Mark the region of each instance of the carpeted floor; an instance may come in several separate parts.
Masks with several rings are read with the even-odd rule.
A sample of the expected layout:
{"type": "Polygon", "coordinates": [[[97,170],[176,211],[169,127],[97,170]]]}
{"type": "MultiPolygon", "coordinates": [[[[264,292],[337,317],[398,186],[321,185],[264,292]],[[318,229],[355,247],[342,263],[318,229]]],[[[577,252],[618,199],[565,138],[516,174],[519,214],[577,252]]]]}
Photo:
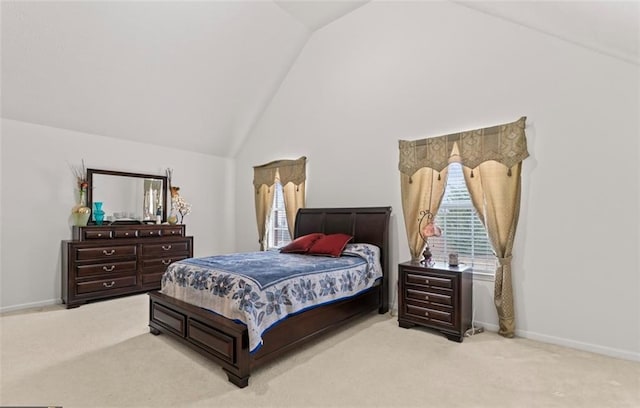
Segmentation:
{"type": "Polygon", "coordinates": [[[247,388],[239,389],[229,383],[223,371],[196,353],[164,336],[152,336],[147,329],[148,300],[146,294],[95,303],[68,310],[60,306],[31,311],[7,314],[0,318],[1,341],[0,346],[0,406],[123,407],[640,407],[640,364],[523,339],[505,339],[494,333],[485,332],[468,338],[460,345],[436,333],[423,329],[401,329],[390,315],[371,315],[342,330],[313,343],[254,373],[247,388]]]}

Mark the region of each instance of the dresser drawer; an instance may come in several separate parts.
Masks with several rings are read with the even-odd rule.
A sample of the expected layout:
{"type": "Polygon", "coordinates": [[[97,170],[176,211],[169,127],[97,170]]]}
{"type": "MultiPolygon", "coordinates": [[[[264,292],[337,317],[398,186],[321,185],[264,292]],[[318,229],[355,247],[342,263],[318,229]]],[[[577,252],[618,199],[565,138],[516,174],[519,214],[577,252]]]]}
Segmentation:
{"type": "Polygon", "coordinates": [[[138,237],[139,230],[135,229],[131,228],[133,229],[116,229],[113,234],[115,238],[134,238],[138,237]]]}
{"type": "Polygon", "coordinates": [[[162,235],[165,236],[172,236],[179,237],[183,236],[183,231],[184,231],[182,227],[165,227],[162,231],[162,235]]]}
{"type": "Polygon", "coordinates": [[[138,235],[140,238],[157,237],[161,237],[162,235],[162,229],[160,228],[146,228],[138,231],[138,235]]]}
{"type": "Polygon", "coordinates": [[[174,262],[187,258],[187,256],[179,256],[175,257],[167,257],[148,259],[142,259],[142,274],[153,273],[164,273],[169,265],[174,262]]]}
{"type": "Polygon", "coordinates": [[[407,299],[417,300],[420,301],[437,304],[449,306],[453,306],[453,299],[451,294],[446,294],[430,292],[421,289],[409,287],[406,290],[406,295],[407,299]]]}
{"type": "Polygon", "coordinates": [[[106,260],[112,258],[135,256],[137,247],[134,243],[133,245],[113,245],[96,247],[86,248],[76,248],[76,260],[106,260]]]}
{"type": "Polygon", "coordinates": [[[76,287],[78,294],[92,293],[97,292],[111,291],[116,289],[134,286],[136,285],[136,276],[125,276],[127,277],[108,278],[99,280],[77,283],[76,287]]]}
{"type": "Polygon", "coordinates": [[[76,277],[82,277],[95,275],[114,274],[122,274],[127,273],[136,274],[137,263],[134,259],[134,261],[103,263],[84,265],[78,265],[76,268],[76,277]]]}
{"type": "Polygon", "coordinates": [[[164,241],[166,242],[152,243],[146,243],[142,244],[141,249],[141,255],[144,257],[162,257],[169,256],[177,254],[186,254],[190,253],[190,241],[164,241]]]}
{"type": "Polygon", "coordinates": [[[449,311],[438,310],[417,302],[413,302],[408,300],[406,304],[406,313],[407,317],[421,320],[432,325],[437,325],[445,327],[454,327],[454,319],[453,312],[449,311]]]}
{"type": "Polygon", "coordinates": [[[113,231],[107,229],[93,230],[87,229],[89,230],[84,230],[84,238],[88,240],[97,239],[109,239],[113,237],[113,231]]]}

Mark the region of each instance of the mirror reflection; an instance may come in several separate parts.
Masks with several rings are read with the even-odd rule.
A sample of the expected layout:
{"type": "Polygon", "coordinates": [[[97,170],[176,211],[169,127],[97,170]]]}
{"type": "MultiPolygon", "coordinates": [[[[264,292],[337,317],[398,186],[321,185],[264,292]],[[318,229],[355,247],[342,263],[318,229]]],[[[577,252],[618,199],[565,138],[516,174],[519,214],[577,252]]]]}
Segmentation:
{"type": "MultiPolygon", "coordinates": [[[[94,203],[101,202],[105,222],[124,221],[130,221],[155,222],[159,213],[161,221],[165,221],[166,201],[166,177],[158,176],[89,169],[88,174],[90,200],[89,204],[94,210],[94,203]]],[[[95,222],[95,216],[92,211],[91,220],[95,222]]]]}

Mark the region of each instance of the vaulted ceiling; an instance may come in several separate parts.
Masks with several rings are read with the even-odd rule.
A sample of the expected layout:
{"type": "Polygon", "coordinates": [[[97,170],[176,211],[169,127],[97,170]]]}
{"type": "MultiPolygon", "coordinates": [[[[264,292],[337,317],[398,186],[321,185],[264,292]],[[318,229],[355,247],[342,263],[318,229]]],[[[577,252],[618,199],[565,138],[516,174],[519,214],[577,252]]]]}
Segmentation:
{"type": "MultiPolygon", "coordinates": [[[[286,76],[310,36],[335,20],[366,5],[369,1],[252,1],[168,2],[58,2],[2,1],[2,14],[2,117],[100,135],[190,150],[233,158],[286,76]]],[[[626,61],[640,66],[639,43],[640,6],[638,2],[514,2],[458,1],[459,5],[521,24],[533,29],[626,61]]]]}

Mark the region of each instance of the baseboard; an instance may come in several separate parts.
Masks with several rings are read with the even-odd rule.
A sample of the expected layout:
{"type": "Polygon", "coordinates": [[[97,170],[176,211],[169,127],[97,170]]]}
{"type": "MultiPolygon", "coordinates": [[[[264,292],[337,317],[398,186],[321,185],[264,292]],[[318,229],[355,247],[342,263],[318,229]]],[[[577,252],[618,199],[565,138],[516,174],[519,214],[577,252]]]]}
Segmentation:
{"type": "Polygon", "coordinates": [[[61,299],[51,299],[49,300],[23,304],[1,307],[0,308],[0,313],[5,313],[10,312],[27,309],[42,307],[50,306],[60,304],[62,303],[61,299]]]}
{"type": "MultiPolygon", "coordinates": [[[[551,336],[533,332],[516,329],[516,336],[542,342],[594,353],[632,361],[640,361],[640,353],[597,345],[568,339],[551,336]]],[[[474,326],[483,326],[485,330],[497,332],[499,330],[499,326],[494,324],[476,321],[474,326]]]]}

